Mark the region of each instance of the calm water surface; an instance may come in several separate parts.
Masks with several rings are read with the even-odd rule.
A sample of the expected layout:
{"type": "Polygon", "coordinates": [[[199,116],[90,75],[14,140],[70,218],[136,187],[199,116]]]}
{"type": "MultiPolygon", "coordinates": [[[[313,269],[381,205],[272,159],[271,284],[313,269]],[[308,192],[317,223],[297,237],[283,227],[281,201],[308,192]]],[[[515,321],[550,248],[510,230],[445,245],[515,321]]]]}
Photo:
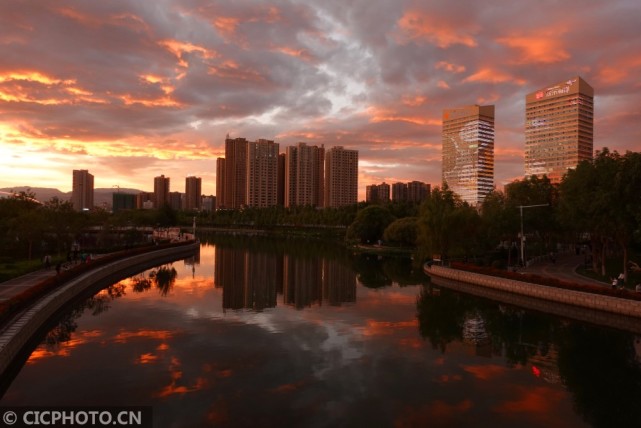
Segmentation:
{"type": "Polygon", "coordinates": [[[641,371],[639,338],[630,333],[577,323],[434,287],[407,259],[356,256],[333,244],[260,238],[216,237],[204,240],[199,258],[158,267],[112,285],[69,312],[34,350],[1,399],[1,405],[152,405],[155,426],[298,426],[321,427],[348,426],[462,426],[523,427],[641,426],[641,371]]]}

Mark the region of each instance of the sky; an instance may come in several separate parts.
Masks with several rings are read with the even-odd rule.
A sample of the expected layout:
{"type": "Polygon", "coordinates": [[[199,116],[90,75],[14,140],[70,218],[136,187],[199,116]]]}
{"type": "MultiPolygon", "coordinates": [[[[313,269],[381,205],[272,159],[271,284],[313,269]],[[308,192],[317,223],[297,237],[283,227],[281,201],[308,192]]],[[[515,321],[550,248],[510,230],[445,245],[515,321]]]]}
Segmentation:
{"type": "Polygon", "coordinates": [[[595,151],[604,147],[621,152],[641,150],[641,30],[641,8],[635,0],[592,1],[392,0],[256,1],[252,0],[56,1],[0,1],[0,188],[13,186],[50,187],[71,191],[72,169],[88,169],[95,177],[95,187],[153,190],[153,177],[163,174],[171,178],[171,191],[185,191],[185,176],[201,176],[203,193],[215,195],[216,157],[224,157],[225,136],[276,140],[281,150],[298,142],[359,150],[359,199],[364,199],[365,185],[417,180],[437,185],[441,182],[441,134],[443,109],[475,104],[495,104],[495,185],[499,187],[524,175],[524,123],[526,94],[579,75],[595,89],[595,151]]]}

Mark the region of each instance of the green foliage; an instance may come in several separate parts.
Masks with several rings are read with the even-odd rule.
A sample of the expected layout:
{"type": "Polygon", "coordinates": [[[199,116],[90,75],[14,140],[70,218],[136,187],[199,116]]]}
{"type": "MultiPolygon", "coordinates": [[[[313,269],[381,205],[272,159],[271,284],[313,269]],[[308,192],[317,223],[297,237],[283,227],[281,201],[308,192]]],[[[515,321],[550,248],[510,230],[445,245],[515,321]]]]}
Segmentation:
{"type": "Polygon", "coordinates": [[[359,211],[354,222],[348,227],[347,236],[348,239],[356,239],[363,243],[374,243],[381,239],[385,230],[394,220],[394,218],[387,208],[377,205],[371,205],[359,211]]]}
{"type": "Polygon", "coordinates": [[[438,187],[434,188],[429,199],[422,204],[419,222],[419,239],[423,249],[423,253],[429,255],[438,254],[445,258],[454,255],[466,255],[475,251],[477,246],[476,240],[480,223],[480,218],[476,210],[465,203],[452,191],[445,186],[442,190],[438,187]]]}
{"type": "Polygon", "coordinates": [[[415,246],[417,240],[419,227],[418,224],[418,217],[408,217],[404,218],[400,218],[391,223],[385,230],[383,234],[383,238],[385,242],[398,244],[406,246],[415,246]]]}

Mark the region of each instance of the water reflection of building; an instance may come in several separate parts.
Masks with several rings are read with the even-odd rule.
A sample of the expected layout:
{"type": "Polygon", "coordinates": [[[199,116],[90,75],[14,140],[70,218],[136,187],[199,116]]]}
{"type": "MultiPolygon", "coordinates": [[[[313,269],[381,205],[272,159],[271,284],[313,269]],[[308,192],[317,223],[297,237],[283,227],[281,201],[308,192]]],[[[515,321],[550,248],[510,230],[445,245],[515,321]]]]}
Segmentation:
{"type": "Polygon", "coordinates": [[[323,299],[333,306],[339,306],[343,303],[356,302],[356,276],[354,271],[350,268],[334,260],[329,260],[325,259],[323,262],[323,299]]]}
{"type": "Polygon", "coordinates": [[[215,262],[214,277],[216,288],[223,288],[223,309],[247,309],[260,310],[276,306],[278,294],[282,295],[283,303],[299,309],[325,303],[334,306],[356,301],[356,275],[351,269],[333,260],[278,255],[266,253],[253,253],[243,249],[224,248],[218,247],[215,253],[215,262]]]}
{"type": "Polygon", "coordinates": [[[486,329],[485,322],[479,314],[469,314],[466,318],[463,325],[463,342],[472,347],[475,356],[491,357],[492,353],[491,343],[489,335],[486,329]]]}
{"type": "Polygon", "coordinates": [[[283,301],[285,304],[292,305],[298,309],[310,306],[314,303],[320,303],[322,300],[322,261],[319,259],[297,258],[285,254],[283,262],[283,301]]]}

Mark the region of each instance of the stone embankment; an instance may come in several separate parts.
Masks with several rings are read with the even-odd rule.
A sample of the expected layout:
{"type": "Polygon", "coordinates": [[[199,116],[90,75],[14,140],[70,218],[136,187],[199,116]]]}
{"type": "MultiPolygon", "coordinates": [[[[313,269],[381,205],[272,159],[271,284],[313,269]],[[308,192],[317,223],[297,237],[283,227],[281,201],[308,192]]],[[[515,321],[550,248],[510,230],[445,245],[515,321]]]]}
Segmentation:
{"type": "Polygon", "coordinates": [[[641,301],[631,300],[579,291],[551,287],[520,281],[492,276],[434,265],[430,266],[425,265],[424,272],[429,276],[437,279],[441,278],[467,284],[471,284],[495,290],[563,304],[572,307],[578,307],[595,311],[632,317],[641,318],[641,301]]]}
{"type": "Polygon", "coordinates": [[[98,290],[125,277],[132,275],[155,266],[195,255],[199,249],[200,243],[195,241],[184,245],[154,250],[111,262],[100,266],[76,277],[41,298],[27,309],[17,316],[5,327],[0,335],[0,374],[4,374],[6,369],[30,340],[42,327],[49,320],[65,305],[90,290],[98,290]]]}

